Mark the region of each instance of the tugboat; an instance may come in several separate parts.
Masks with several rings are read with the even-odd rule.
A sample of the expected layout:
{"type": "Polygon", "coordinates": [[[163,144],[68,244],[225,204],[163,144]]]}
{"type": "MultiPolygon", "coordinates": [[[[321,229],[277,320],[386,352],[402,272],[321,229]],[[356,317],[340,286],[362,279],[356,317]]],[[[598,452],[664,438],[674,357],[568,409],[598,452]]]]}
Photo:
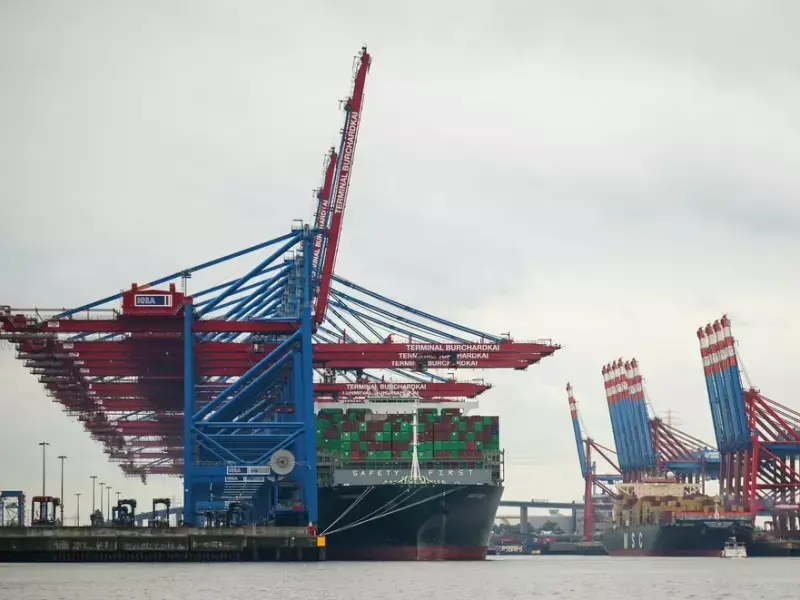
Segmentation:
{"type": "Polygon", "coordinates": [[[744,544],[739,543],[735,537],[731,537],[726,542],[723,549],[720,554],[721,558],[735,559],[742,558],[747,558],[747,552],[744,544]]]}

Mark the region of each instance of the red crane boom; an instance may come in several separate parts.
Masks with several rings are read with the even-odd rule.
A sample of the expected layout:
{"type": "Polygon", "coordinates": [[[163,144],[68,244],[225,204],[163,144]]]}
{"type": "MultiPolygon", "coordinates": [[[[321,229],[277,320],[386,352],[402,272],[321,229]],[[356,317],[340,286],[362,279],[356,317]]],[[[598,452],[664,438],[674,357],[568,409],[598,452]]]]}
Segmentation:
{"type": "Polygon", "coordinates": [[[360,55],[353,86],[352,94],[345,104],[346,117],[342,137],[339,160],[336,175],[336,185],[333,197],[333,209],[327,231],[327,237],[313,323],[319,325],[324,319],[335,263],[342,223],[352,171],[362,108],[366,77],[372,59],[364,46],[360,55]]]}
{"type": "MultiPolygon", "coordinates": [[[[338,156],[333,147],[326,156],[324,166],[324,179],[322,187],[319,190],[317,195],[318,201],[318,208],[315,217],[315,229],[321,232],[327,228],[330,214],[330,200],[333,184],[333,180],[338,156]]],[[[324,235],[321,233],[314,238],[312,257],[312,272],[316,274],[320,267],[320,262],[323,256],[324,242],[325,242],[324,235]]]]}

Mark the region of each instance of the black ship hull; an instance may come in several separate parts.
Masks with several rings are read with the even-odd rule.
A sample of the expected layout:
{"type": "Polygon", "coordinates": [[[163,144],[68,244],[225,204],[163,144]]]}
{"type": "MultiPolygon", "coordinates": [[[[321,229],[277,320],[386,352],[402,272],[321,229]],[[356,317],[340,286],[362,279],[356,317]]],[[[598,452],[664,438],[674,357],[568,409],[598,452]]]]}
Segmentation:
{"type": "Polygon", "coordinates": [[[482,560],[486,557],[489,538],[503,490],[501,485],[424,484],[420,485],[384,484],[371,486],[332,486],[319,488],[320,521],[318,531],[326,536],[327,560],[482,560]]]}
{"type": "Polygon", "coordinates": [[[658,525],[636,526],[619,528],[605,532],[601,537],[601,541],[606,551],[613,556],[671,556],[675,557],[694,556],[708,556],[719,557],[726,541],[732,537],[743,543],[748,543],[752,536],[752,525],[733,521],[722,521],[709,519],[658,525]]]}

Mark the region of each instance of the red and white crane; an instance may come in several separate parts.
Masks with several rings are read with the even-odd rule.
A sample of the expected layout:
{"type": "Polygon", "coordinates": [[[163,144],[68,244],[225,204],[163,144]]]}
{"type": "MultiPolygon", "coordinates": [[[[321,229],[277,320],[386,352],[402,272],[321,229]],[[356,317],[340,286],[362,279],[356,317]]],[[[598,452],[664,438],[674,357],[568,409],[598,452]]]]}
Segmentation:
{"type": "Polygon", "coordinates": [[[322,323],[325,316],[335,264],[342,224],[352,172],[363,104],[366,76],[370,67],[371,57],[364,45],[357,60],[351,96],[346,100],[344,108],[346,114],[337,164],[336,153],[331,151],[332,162],[336,163],[335,174],[335,185],[332,196],[332,201],[327,200],[323,218],[319,214],[323,210],[318,210],[317,223],[323,220],[327,223],[325,240],[319,284],[314,313],[314,322],[317,326],[322,323]]]}

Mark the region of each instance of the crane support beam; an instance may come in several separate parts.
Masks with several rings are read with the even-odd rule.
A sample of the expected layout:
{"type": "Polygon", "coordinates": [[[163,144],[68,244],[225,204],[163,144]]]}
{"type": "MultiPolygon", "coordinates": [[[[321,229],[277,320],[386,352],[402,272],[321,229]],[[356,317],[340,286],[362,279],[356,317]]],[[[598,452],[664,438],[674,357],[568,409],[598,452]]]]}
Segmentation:
{"type": "MultiPolygon", "coordinates": [[[[315,397],[355,398],[386,395],[397,396],[407,396],[417,394],[422,398],[445,397],[456,397],[473,398],[491,388],[489,384],[455,381],[442,383],[426,382],[422,383],[404,382],[341,383],[329,383],[315,382],[314,387],[315,397]]],[[[140,400],[147,397],[146,388],[152,385],[138,382],[98,382],[86,384],[85,389],[91,391],[92,395],[103,400],[127,399],[140,400]]],[[[198,384],[197,397],[210,396],[215,391],[219,392],[228,387],[223,383],[198,384]]],[[[68,393],[68,387],[61,388],[58,384],[46,384],[47,388],[58,393],[68,393]]],[[[80,391],[76,398],[82,396],[80,391]]],[[[168,386],[160,389],[169,389],[168,386]]]]}
{"type": "MultiPolygon", "coordinates": [[[[23,326],[15,319],[16,315],[0,315],[0,338],[14,342],[26,339],[35,339],[54,333],[128,333],[151,334],[167,333],[180,335],[182,324],[180,319],[75,319],[53,320],[23,326]]],[[[213,320],[197,321],[196,333],[208,332],[263,333],[282,334],[296,331],[297,327],[293,321],[288,320],[236,321],[213,320]]]]}

